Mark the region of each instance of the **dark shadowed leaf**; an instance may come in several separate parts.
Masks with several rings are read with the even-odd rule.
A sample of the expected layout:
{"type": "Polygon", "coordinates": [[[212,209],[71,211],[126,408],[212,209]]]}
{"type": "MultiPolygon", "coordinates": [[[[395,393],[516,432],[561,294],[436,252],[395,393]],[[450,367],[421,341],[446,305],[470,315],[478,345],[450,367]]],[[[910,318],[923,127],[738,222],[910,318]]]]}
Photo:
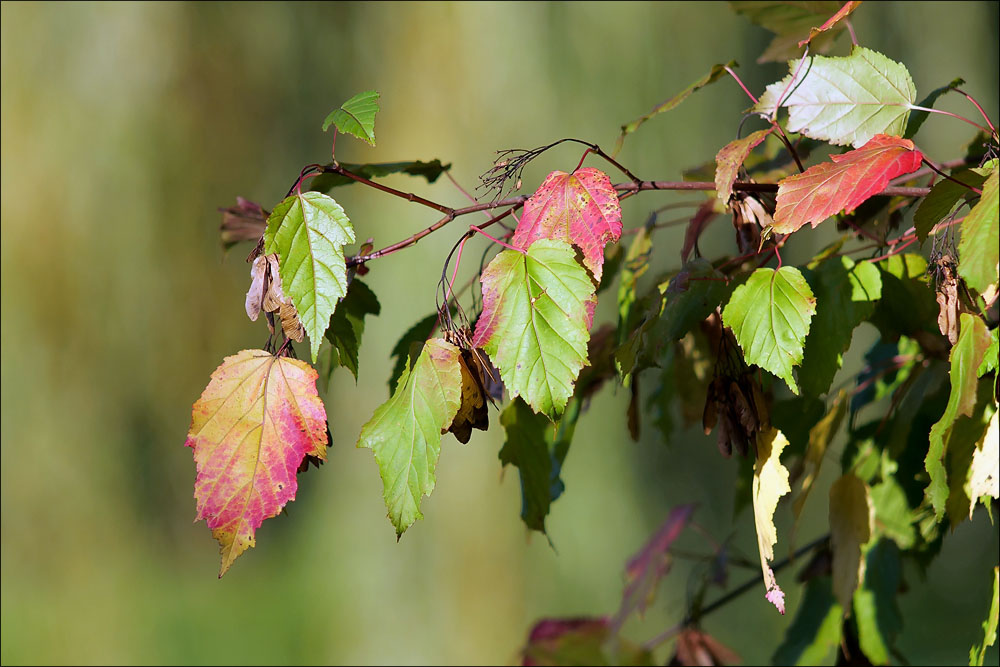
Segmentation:
{"type": "MultiPolygon", "coordinates": [[[[433,183],[445,172],[451,169],[451,164],[442,164],[440,160],[436,159],[428,162],[415,161],[384,163],[369,163],[363,164],[339,163],[341,167],[355,174],[371,180],[395,174],[405,174],[411,176],[424,178],[428,183],[433,183]]],[[[352,178],[336,173],[323,173],[311,179],[308,184],[308,190],[327,192],[336,187],[358,183],[352,178]]]]}

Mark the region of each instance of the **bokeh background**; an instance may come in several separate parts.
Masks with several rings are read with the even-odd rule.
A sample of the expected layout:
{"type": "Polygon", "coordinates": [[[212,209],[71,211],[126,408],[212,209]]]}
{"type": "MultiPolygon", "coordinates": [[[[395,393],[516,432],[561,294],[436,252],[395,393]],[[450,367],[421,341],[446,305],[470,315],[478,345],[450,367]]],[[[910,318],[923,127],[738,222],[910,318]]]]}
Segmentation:
{"type": "MultiPolygon", "coordinates": [[[[242,305],[249,278],[243,246],[224,256],[218,240],[219,208],[242,195],[272,208],[304,164],[327,159],[330,139],[319,130],[326,113],[356,92],[374,87],[382,93],[377,149],[342,137],[337,156],[345,162],[442,158],[469,189],[501,148],[537,146],[570,135],[612,146],[618,127],[731,57],[755,91],[786,73],[783,65],[753,63],[771,37],[718,3],[29,4],[2,3],[2,579],[2,663],[513,663],[532,623],[541,616],[613,613],[619,601],[624,563],[678,502],[697,501],[700,525],[755,561],[752,517],[731,511],[737,462],[719,459],[713,440],[691,430],[665,443],[650,424],[637,444],[624,435],[625,392],[606,388],[583,418],[563,473],[567,489],[548,519],[552,544],[522,528],[517,472],[499,469],[500,429],[476,435],[467,447],[445,437],[434,495],[422,503],[425,516],[397,544],[383,507],[381,483],[371,453],[354,447],[360,427],[387,396],[388,353],[402,331],[431,311],[441,261],[460,229],[446,230],[373,267],[366,280],[381,300],[382,316],[367,321],[359,383],[341,369],[325,397],[334,441],[328,464],[305,475],[288,515],[265,522],[252,549],[219,581],[217,546],[203,523],[192,524],[194,465],[184,443],[192,405],[225,355],[263,344],[265,325],[247,321],[242,305]]],[[[865,3],[854,21],[860,42],[908,65],[920,96],[957,76],[997,119],[998,3],[865,3]]],[[[950,536],[925,581],[909,570],[900,649],[914,663],[963,663],[987,608],[989,571],[997,561],[997,531],[981,512],[950,536]]],[[[732,81],[721,81],[632,135],[620,158],[644,178],[676,179],[734,137],[747,100],[732,81]]],[[[779,618],[756,590],[706,620],[705,628],[752,663],[767,662],[795,613],[779,618]]],[[[358,186],[335,192],[363,238],[384,246],[436,220],[428,211],[358,186]]],[[[691,567],[680,564],[645,619],[626,626],[628,636],[645,639],[684,616],[691,567]]],[[[962,123],[932,116],[917,139],[929,156],[949,160],[971,135],[962,123]]],[[[400,176],[385,182],[459,206],[465,199],[445,178],[433,186],[400,176]]],[[[574,167],[580,151],[568,148],[550,152],[524,175],[528,190],[550,169],[574,167]]],[[[653,192],[627,201],[625,225],[640,225],[650,209],[680,196],[653,192]]],[[[826,499],[816,493],[798,535],[801,544],[825,531],[826,499]]],[[[657,270],[674,267],[682,231],[665,229],[657,238],[657,270]]],[[[847,360],[854,365],[876,334],[862,325],[847,360]]],[[[732,251],[731,230],[719,223],[711,250],[732,251]]],[[[789,569],[782,574],[794,613],[798,599],[789,569]]],[[[692,533],[685,548],[707,552],[705,540],[692,533]]],[[[780,537],[788,537],[789,511],[781,509],[780,537]]],[[[760,572],[734,571],[734,584],[760,572]]],[[[943,108],[974,113],[947,98],[943,108]]]]}

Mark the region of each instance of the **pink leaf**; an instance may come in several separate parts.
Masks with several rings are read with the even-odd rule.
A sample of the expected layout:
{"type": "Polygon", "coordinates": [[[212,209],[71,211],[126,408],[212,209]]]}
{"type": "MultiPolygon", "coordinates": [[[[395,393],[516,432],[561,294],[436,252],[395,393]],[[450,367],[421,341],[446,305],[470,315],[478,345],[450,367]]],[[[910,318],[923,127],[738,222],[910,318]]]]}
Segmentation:
{"type": "Polygon", "coordinates": [[[255,531],[266,518],[277,516],[288,501],[294,500],[297,489],[297,471],[306,455],[325,460],[327,441],[325,408],[316,391],[317,372],[302,361],[276,357],[262,350],[245,350],[225,359],[212,375],[209,384],[193,407],[191,427],[185,444],[192,448],[197,470],[195,493],[199,519],[205,519],[222,548],[221,577],[241,553],[255,544],[255,531]]]}
{"type": "Polygon", "coordinates": [[[647,543],[626,565],[626,587],[623,595],[622,612],[627,613],[636,607],[643,614],[646,608],[653,598],[659,581],[669,571],[670,565],[669,551],[673,543],[687,524],[695,508],[692,503],[675,507],[660,528],[647,543]]]}
{"type": "Polygon", "coordinates": [[[778,233],[792,233],[810,221],[814,227],[827,218],[842,211],[848,214],[865,201],[885,189],[891,179],[918,170],[923,157],[910,140],[898,137],[879,134],[859,149],[831,157],[831,161],[812,166],[804,172],[780,181],[773,228],[778,233]]]}
{"type": "Polygon", "coordinates": [[[617,242],[622,232],[621,210],[617,195],[607,175],[596,168],[577,169],[573,174],[557,171],[551,173],[524,206],[524,212],[513,237],[512,246],[525,250],[535,241],[543,238],[561,240],[579,247],[584,254],[584,263],[599,282],[602,275],[604,246],[609,242],[617,242]]]}

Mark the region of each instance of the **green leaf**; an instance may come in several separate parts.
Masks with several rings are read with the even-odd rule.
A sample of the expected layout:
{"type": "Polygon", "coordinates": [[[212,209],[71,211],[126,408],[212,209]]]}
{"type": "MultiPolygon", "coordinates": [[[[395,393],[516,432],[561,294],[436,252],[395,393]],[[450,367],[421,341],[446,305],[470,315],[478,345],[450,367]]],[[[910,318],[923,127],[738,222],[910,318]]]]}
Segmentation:
{"type": "MultiPolygon", "coordinates": [[[[934,90],[918,103],[917,106],[929,109],[933,107],[937,99],[944,94],[957,88],[966,82],[960,78],[955,78],[946,86],[940,87],[934,90]]],[[[912,139],[930,114],[930,111],[920,110],[914,110],[910,115],[904,138],[912,139]]]]}
{"type": "Polygon", "coordinates": [[[1000,279],[1000,227],[998,220],[1000,212],[1000,167],[995,167],[986,180],[982,192],[982,197],[962,223],[962,236],[958,247],[959,257],[958,272],[968,285],[983,295],[991,285],[996,285],[1000,279]]]}
{"type": "Polygon", "coordinates": [[[870,317],[882,295],[882,283],[880,271],[874,264],[866,262],[856,264],[850,258],[843,256],[823,261],[816,271],[808,273],[807,277],[817,299],[816,314],[806,341],[802,365],[798,375],[805,393],[817,396],[827,392],[843,360],[843,355],[850,346],[854,329],[870,317]]]}
{"type": "Polygon", "coordinates": [[[654,365],[661,354],[662,347],[671,341],[680,340],[701,321],[711,314],[728,295],[731,289],[723,274],[714,269],[706,259],[698,258],[684,264],[681,270],[670,279],[661,283],[649,294],[643,297],[632,310],[633,317],[620,332],[627,336],[615,354],[619,370],[626,385],[630,375],[654,365]],[[644,319],[638,322],[638,313],[644,313],[644,319]]]}
{"type": "Polygon", "coordinates": [[[904,489],[896,482],[895,477],[887,477],[881,482],[871,487],[871,498],[875,511],[877,533],[891,539],[902,549],[909,549],[915,544],[917,535],[914,524],[916,518],[909,504],[904,489]]]}
{"type": "Polygon", "coordinates": [[[829,664],[841,640],[843,610],[832,593],[831,577],[821,576],[809,580],[806,584],[804,594],[795,618],[786,631],[784,640],[775,653],[772,659],[774,665],[810,665],[829,664]]]}
{"type": "Polygon", "coordinates": [[[927,262],[922,256],[911,252],[900,255],[893,255],[877,264],[882,278],[882,298],[878,303],[870,321],[879,328],[883,340],[892,341],[902,334],[912,338],[917,338],[927,332],[938,335],[937,321],[938,309],[933,290],[927,286],[927,262]]]}
{"type": "MultiPolygon", "coordinates": [[[[451,164],[442,164],[440,160],[436,159],[428,162],[414,161],[383,163],[367,163],[363,164],[339,163],[341,167],[350,172],[370,180],[396,174],[405,174],[411,176],[424,178],[428,183],[433,183],[445,172],[450,170],[451,164]]],[[[328,192],[334,188],[359,182],[339,173],[323,173],[309,180],[308,188],[315,191],[328,192]]]]}
{"type": "Polygon", "coordinates": [[[990,333],[991,337],[991,342],[984,355],[983,361],[977,370],[977,376],[981,377],[989,372],[996,371],[998,367],[998,329],[994,328],[990,333]]]}
{"type": "MultiPolygon", "coordinates": [[[[742,1],[729,3],[732,9],[752,22],[776,34],[762,55],[757,59],[758,63],[785,61],[800,54],[803,50],[798,45],[799,41],[810,34],[810,29],[820,25],[841,8],[841,3],[836,0],[796,0],[766,1],[742,1]]],[[[845,27],[841,24],[813,39],[810,45],[810,50],[815,53],[823,53],[831,47],[835,39],[845,27]]]]}
{"type": "Polygon", "coordinates": [[[925,461],[925,466],[930,479],[926,494],[939,520],[944,513],[949,493],[949,488],[944,461],[954,425],[960,415],[971,416],[976,400],[977,377],[976,372],[990,343],[990,336],[983,321],[967,313],[961,313],[959,338],[950,353],[951,394],[942,418],[931,428],[929,449],[925,461]]]}
{"type": "Polygon", "coordinates": [[[650,257],[652,250],[652,228],[650,223],[654,222],[655,218],[651,217],[648,223],[638,231],[628,249],[622,266],[618,292],[618,343],[622,344],[628,336],[629,332],[634,330],[639,309],[632,308],[637,302],[636,286],[638,281],[648,270],[650,257]]]}
{"type": "Polygon", "coordinates": [[[372,146],[376,145],[374,128],[376,115],[379,110],[379,100],[380,94],[373,90],[360,93],[351,98],[329,114],[323,124],[323,131],[327,131],[331,124],[335,124],[340,132],[347,133],[365,141],[372,146]]]}
{"type": "Polygon", "coordinates": [[[881,540],[867,550],[865,558],[866,565],[863,585],[853,595],[853,607],[861,650],[873,665],[889,665],[895,639],[901,631],[903,624],[896,598],[899,592],[902,576],[902,565],[897,547],[891,541],[881,540]]]}
{"type": "Polygon", "coordinates": [[[969,660],[969,666],[983,666],[987,648],[991,646],[996,642],[998,626],[1000,622],[1000,567],[994,567],[993,576],[992,596],[989,610],[986,619],[981,625],[983,632],[983,641],[970,649],[969,660]]]}
{"type": "Polygon", "coordinates": [[[792,374],[792,367],[802,362],[805,339],[809,331],[811,319],[816,311],[816,301],[808,284],[798,269],[787,266],[776,271],[769,268],[756,269],[745,284],[737,287],[723,312],[723,322],[732,329],[748,363],[755,364],[784,379],[794,394],[799,391],[792,374]]]}
{"type": "Polygon", "coordinates": [[[264,236],[266,254],[278,253],[280,260],[279,269],[283,291],[290,297],[309,338],[312,360],[316,361],[322,338],[339,301],[347,292],[347,274],[343,246],[355,241],[355,233],[350,221],[339,204],[331,198],[318,192],[293,193],[274,208],[268,220],[264,236]]]}
{"type": "Polygon", "coordinates": [[[960,200],[969,200],[976,194],[969,187],[980,188],[986,180],[984,176],[971,169],[966,169],[952,174],[952,178],[970,186],[966,187],[948,179],[943,179],[934,185],[927,196],[922,199],[914,215],[914,224],[917,235],[921,242],[925,241],[934,226],[951,213],[960,200]]]}
{"type": "Polygon", "coordinates": [[[787,130],[839,145],[863,146],[878,133],[899,136],[904,133],[910,108],[916,96],[915,88],[906,68],[881,54],[863,47],[855,47],[849,57],[810,56],[801,67],[799,59],[789,62],[790,74],[784,79],[767,87],[754,111],[771,117],[778,102],[789,110],[787,130]]]}
{"type": "Polygon", "coordinates": [[[331,357],[331,364],[342,366],[349,369],[357,381],[358,375],[358,353],[365,325],[364,321],[365,315],[380,315],[380,305],[376,296],[368,286],[356,277],[351,282],[347,293],[332,316],[325,336],[332,346],[331,357]]]}
{"type": "MultiPolygon", "coordinates": [[[[521,518],[530,529],[545,532],[544,522],[552,502],[560,496],[565,488],[559,474],[563,460],[558,454],[556,445],[559,426],[555,425],[544,415],[536,414],[521,400],[513,400],[501,415],[500,421],[506,432],[506,440],[498,456],[504,466],[510,464],[517,466],[521,484],[522,496],[521,518]]],[[[562,457],[567,452],[562,448],[562,457]]]]}
{"type": "Polygon", "coordinates": [[[532,244],[526,254],[515,250],[506,250],[497,255],[482,274],[483,311],[476,324],[473,346],[484,348],[499,371],[511,398],[522,396],[535,411],[544,413],[554,420],[559,417],[573,391],[573,384],[582,368],[587,364],[588,305],[594,298],[594,286],[587,271],[576,261],[574,249],[562,240],[540,239],[532,244]]]}
{"type": "Polygon", "coordinates": [[[414,343],[422,343],[429,338],[437,323],[438,314],[434,312],[420,320],[404,333],[392,349],[390,356],[396,359],[389,382],[389,390],[391,394],[408,363],[412,363],[413,360],[409,358],[411,347],[414,343]]]}
{"type": "Polygon", "coordinates": [[[357,446],[372,449],[384,484],[384,497],[389,517],[399,537],[416,519],[423,518],[419,508],[421,497],[430,495],[435,485],[435,470],[439,456],[442,431],[447,429],[460,407],[462,381],[459,363],[460,349],[441,339],[430,339],[424,346],[415,363],[406,367],[391,398],[377,409],[371,419],[362,427],[357,446]]]}
{"type": "Polygon", "coordinates": [[[738,66],[734,60],[726,64],[715,64],[708,73],[671,98],[659,104],[646,114],[622,126],[616,149],[616,153],[620,149],[625,137],[636,130],[644,123],[659,114],[675,108],[697,90],[716,81],[724,75],[727,67],[732,68],[738,66]]]}

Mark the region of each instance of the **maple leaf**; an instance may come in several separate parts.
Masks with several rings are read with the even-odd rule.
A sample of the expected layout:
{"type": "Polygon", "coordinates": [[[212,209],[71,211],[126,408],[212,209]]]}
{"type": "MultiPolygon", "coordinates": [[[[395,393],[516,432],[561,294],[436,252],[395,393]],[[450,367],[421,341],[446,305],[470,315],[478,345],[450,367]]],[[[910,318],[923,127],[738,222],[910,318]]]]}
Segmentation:
{"type": "Polygon", "coordinates": [[[525,254],[516,250],[505,250],[497,255],[482,274],[483,311],[477,321],[472,345],[484,349],[498,369],[511,398],[522,396],[536,412],[543,412],[553,419],[560,415],[573,391],[573,384],[587,360],[588,322],[588,304],[595,296],[594,285],[569,245],[559,240],[540,239],[534,242],[525,254]]]}
{"type": "Polygon", "coordinates": [[[516,248],[527,249],[538,239],[556,239],[575,245],[582,250],[585,264],[599,283],[602,276],[604,247],[609,242],[617,242],[622,232],[621,210],[617,195],[607,175],[595,168],[580,168],[571,174],[559,171],[552,172],[524,205],[524,212],[514,234],[511,244],[516,248]]]}
{"type": "Polygon", "coordinates": [[[262,350],[245,350],[227,358],[212,374],[210,382],[192,409],[192,422],[185,445],[192,448],[197,470],[195,493],[199,519],[205,519],[221,546],[222,561],[220,577],[226,572],[238,556],[255,544],[255,532],[264,519],[276,516],[287,503],[295,498],[297,487],[296,472],[306,455],[325,460],[327,443],[326,413],[315,387],[317,373],[303,361],[276,357],[262,350]]]}
{"type": "Polygon", "coordinates": [[[460,406],[462,386],[462,379],[459,361],[460,350],[449,342],[436,338],[427,341],[415,362],[407,363],[391,398],[380,406],[369,421],[362,427],[357,446],[373,449],[384,485],[384,498],[390,519],[396,529],[397,539],[417,519],[422,518],[419,507],[422,496],[429,496],[435,485],[435,470],[440,451],[441,434],[448,429],[460,406]]]}
{"type": "Polygon", "coordinates": [[[777,205],[773,218],[775,232],[792,233],[810,221],[814,227],[829,217],[842,211],[850,213],[866,200],[885,189],[891,179],[918,170],[923,157],[910,140],[886,135],[876,135],[861,148],[839,155],[831,155],[831,161],[812,166],[804,172],[779,181],[777,205]]]}
{"type": "Polygon", "coordinates": [[[765,597],[778,609],[781,614],[785,613],[784,594],[777,582],[774,574],[768,563],[774,559],[773,548],[777,541],[777,533],[773,519],[779,498],[790,491],[788,470],[780,463],[780,455],[789,442],[780,431],[774,429],[760,436],[757,443],[757,459],[755,463],[752,490],[754,514],[762,570],[766,591],[765,597]]]}
{"type": "Polygon", "coordinates": [[[484,431],[488,429],[489,424],[486,400],[488,395],[486,390],[483,370],[477,353],[469,349],[462,349],[458,360],[462,376],[461,401],[460,406],[448,430],[463,444],[467,444],[471,436],[471,432],[473,428],[484,431]]]}

